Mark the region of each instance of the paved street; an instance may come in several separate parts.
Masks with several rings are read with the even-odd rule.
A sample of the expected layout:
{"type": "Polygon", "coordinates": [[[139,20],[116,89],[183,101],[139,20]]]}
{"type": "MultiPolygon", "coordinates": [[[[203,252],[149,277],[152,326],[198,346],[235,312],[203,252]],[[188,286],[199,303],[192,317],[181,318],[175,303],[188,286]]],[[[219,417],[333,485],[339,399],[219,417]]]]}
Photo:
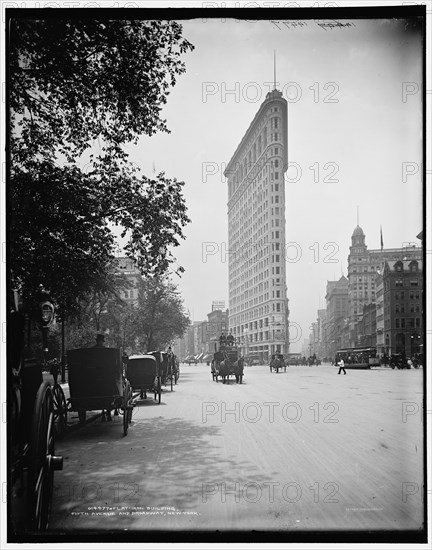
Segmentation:
{"type": "Polygon", "coordinates": [[[222,530],[416,530],[422,527],[423,429],[422,418],[423,370],[347,370],[347,375],[338,376],[336,367],[289,367],[286,373],[271,373],[265,366],[245,368],[244,384],[213,382],[207,365],[187,366],[182,364],[179,383],[174,392],[164,390],[160,406],[151,398],[137,403],[127,438],[122,435],[122,417],[115,417],[112,423],[102,423],[99,419],[73,431],[57,444],[57,451],[64,456],[64,470],[56,473],[50,529],[55,530],[222,530]]]}

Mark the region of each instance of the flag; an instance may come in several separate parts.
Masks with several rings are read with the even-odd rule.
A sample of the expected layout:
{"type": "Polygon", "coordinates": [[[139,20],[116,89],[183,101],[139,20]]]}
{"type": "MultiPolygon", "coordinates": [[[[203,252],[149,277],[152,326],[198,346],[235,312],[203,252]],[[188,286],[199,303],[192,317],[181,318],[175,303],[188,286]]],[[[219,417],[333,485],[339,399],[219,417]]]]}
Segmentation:
{"type": "Polygon", "coordinates": [[[380,224],[380,236],[381,248],[381,252],[383,249],[383,238],[382,231],[382,227],[380,224]]]}

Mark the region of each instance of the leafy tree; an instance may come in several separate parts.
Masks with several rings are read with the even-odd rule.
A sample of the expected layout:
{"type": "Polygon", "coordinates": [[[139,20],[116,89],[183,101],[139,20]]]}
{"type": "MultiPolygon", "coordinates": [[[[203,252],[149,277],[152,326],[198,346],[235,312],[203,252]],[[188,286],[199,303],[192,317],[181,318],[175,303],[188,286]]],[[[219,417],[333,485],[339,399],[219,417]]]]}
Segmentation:
{"type": "Polygon", "coordinates": [[[109,229],[111,223],[120,226],[129,240],[125,253],[134,257],[143,275],[165,272],[173,258],[170,248],[178,246],[188,219],[182,191],[183,182],[167,179],[163,173],[148,179],[128,163],[124,144],[136,144],[140,136],[168,130],[161,113],[171,87],[185,70],[181,56],[194,47],[182,37],[182,25],[172,21],[143,21],[51,19],[42,19],[12,18],[9,27],[10,59],[10,111],[11,131],[10,146],[11,162],[9,207],[12,214],[10,232],[10,261],[13,286],[19,289],[27,300],[37,301],[40,290],[45,287],[64,312],[73,311],[81,299],[103,280],[113,255],[113,237],[109,229]],[[80,167],[88,160],[85,170],[80,167]]]}
{"type": "Polygon", "coordinates": [[[158,131],[168,131],[165,120],[160,117],[162,106],[166,103],[170,86],[175,85],[177,76],[185,72],[185,66],[181,59],[182,54],[194,48],[182,35],[182,26],[175,21],[109,20],[83,20],[50,18],[34,20],[13,18],[10,25],[11,51],[10,63],[11,107],[13,118],[20,128],[20,133],[14,136],[16,155],[54,159],[60,151],[71,163],[92,145],[94,140],[101,140],[103,145],[98,159],[110,166],[127,156],[120,145],[130,142],[136,143],[141,135],[151,135],[158,131]]]}
{"type": "Polygon", "coordinates": [[[124,291],[130,288],[131,283],[123,274],[119,272],[115,262],[111,262],[105,274],[95,284],[93,289],[83,297],[75,314],[69,317],[67,336],[67,344],[68,348],[80,347],[94,344],[95,333],[108,331],[107,344],[113,346],[122,347],[117,334],[120,329],[125,310],[129,307],[122,296],[124,291]],[[120,324],[118,329],[116,332],[116,324],[120,324]]]}
{"type": "Polygon", "coordinates": [[[146,278],[140,282],[136,323],[136,335],[141,348],[145,351],[164,348],[173,340],[182,336],[190,324],[190,320],[185,313],[182,300],[178,293],[176,286],[165,277],[146,278]]]}

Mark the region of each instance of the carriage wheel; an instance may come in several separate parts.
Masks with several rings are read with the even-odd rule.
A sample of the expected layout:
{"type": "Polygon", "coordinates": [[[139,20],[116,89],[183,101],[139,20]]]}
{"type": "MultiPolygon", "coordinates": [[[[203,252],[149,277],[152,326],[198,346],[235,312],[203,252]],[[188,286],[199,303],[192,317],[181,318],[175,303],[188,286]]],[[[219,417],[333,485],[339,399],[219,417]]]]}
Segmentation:
{"type": "Polygon", "coordinates": [[[62,438],[66,429],[67,425],[67,405],[65,396],[62,387],[59,385],[55,385],[53,389],[54,420],[54,425],[57,438],[62,438]]]}
{"type": "Polygon", "coordinates": [[[81,426],[85,424],[86,418],[86,410],[80,409],[82,410],[78,410],[78,413],[79,423],[81,426]]]}
{"type": "Polygon", "coordinates": [[[29,481],[31,522],[32,528],[36,530],[45,530],[48,525],[53,491],[54,471],[62,469],[63,463],[63,458],[55,455],[54,427],[53,423],[54,411],[52,390],[49,382],[44,382],[40,386],[36,396],[34,409],[30,447],[29,481]]]}
{"type": "Polygon", "coordinates": [[[129,422],[129,417],[130,395],[130,385],[128,381],[126,381],[124,389],[123,406],[122,405],[123,411],[123,435],[126,436],[128,432],[129,422]]]}

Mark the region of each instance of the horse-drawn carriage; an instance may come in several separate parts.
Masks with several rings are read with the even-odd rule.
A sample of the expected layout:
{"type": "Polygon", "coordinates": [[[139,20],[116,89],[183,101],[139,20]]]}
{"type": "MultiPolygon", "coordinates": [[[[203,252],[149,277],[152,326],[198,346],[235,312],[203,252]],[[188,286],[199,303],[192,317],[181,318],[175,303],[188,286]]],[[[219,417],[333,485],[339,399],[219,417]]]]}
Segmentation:
{"type": "Polygon", "coordinates": [[[171,392],[173,389],[173,385],[177,383],[179,376],[180,371],[179,366],[178,360],[174,354],[160,351],[150,352],[150,355],[154,356],[157,362],[158,374],[160,378],[161,385],[165,386],[170,385],[171,392]]]}
{"type": "MultiPolygon", "coordinates": [[[[17,310],[10,314],[8,332],[7,389],[8,409],[8,450],[11,467],[8,472],[8,500],[11,537],[21,536],[26,532],[46,530],[49,520],[54,482],[54,472],[63,468],[63,457],[55,455],[56,423],[54,397],[54,390],[50,383],[43,380],[42,365],[33,359],[23,359],[23,348],[25,321],[22,314],[17,310]]],[[[61,387],[57,386],[56,395],[62,394],[61,387]]]]}
{"type": "Polygon", "coordinates": [[[274,354],[271,359],[269,367],[270,367],[270,372],[275,371],[278,373],[280,368],[281,371],[283,368],[285,373],[286,371],[287,366],[283,355],[281,354],[274,354]]]}
{"type": "Polygon", "coordinates": [[[236,382],[241,384],[243,379],[244,371],[244,357],[240,355],[238,348],[234,346],[221,346],[219,351],[215,352],[212,360],[211,367],[212,379],[217,381],[220,376],[225,384],[231,375],[235,376],[236,382]]]}
{"type": "Polygon", "coordinates": [[[155,401],[157,398],[159,403],[161,402],[161,379],[158,373],[158,364],[156,358],[151,354],[147,354],[145,355],[134,355],[130,356],[127,362],[126,375],[132,389],[132,393],[137,391],[136,396],[139,392],[140,399],[147,398],[147,393],[153,393],[155,401]]]}
{"type": "Polygon", "coordinates": [[[69,410],[78,412],[80,423],[84,424],[86,417],[86,411],[93,410],[107,411],[108,419],[113,409],[123,414],[123,434],[127,436],[129,423],[131,422],[133,409],[132,392],[129,381],[124,377],[120,349],[115,348],[93,347],[72,350],[68,351],[68,369],[70,394],[69,405],[69,410]]]}
{"type": "Polygon", "coordinates": [[[173,384],[177,384],[180,374],[179,362],[177,356],[172,353],[166,353],[167,358],[166,383],[171,385],[171,392],[173,388],[173,384]]]}

